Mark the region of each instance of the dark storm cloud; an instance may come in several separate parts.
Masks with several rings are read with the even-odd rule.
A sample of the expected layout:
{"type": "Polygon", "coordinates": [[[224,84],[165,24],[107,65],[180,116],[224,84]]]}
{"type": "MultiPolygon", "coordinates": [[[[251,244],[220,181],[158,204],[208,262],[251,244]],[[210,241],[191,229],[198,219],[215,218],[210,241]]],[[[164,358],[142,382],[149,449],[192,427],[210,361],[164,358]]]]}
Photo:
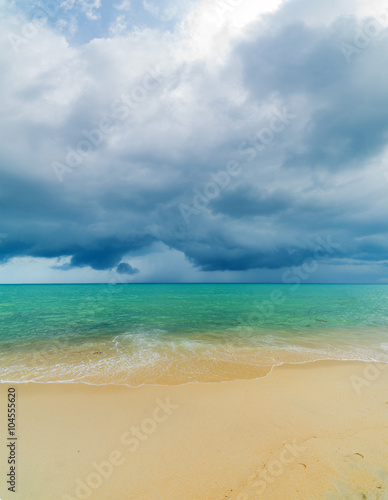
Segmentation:
{"type": "Polygon", "coordinates": [[[286,210],[288,206],[292,206],[294,201],[291,193],[285,190],[278,190],[271,193],[254,189],[253,186],[245,185],[240,187],[230,190],[223,195],[219,197],[211,203],[211,209],[213,213],[220,213],[228,215],[235,218],[260,215],[265,216],[270,216],[286,210]]]}
{"type": "Polygon", "coordinates": [[[111,269],[119,263],[124,255],[149,246],[153,240],[152,236],[133,227],[128,231],[125,227],[117,231],[117,235],[109,235],[114,230],[115,218],[119,216],[113,212],[102,217],[100,212],[95,213],[96,196],[84,192],[82,197],[68,195],[64,196],[62,189],[56,185],[49,185],[31,180],[18,179],[13,175],[0,174],[0,204],[2,216],[1,223],[7,238],[1,241],[1,260],[4,262],[13,257],[27,256],[49,258],[66,256],[71,257],[70,264],[57,267],[65,270],[74,267],[90,266],[97,270],[111,269]]]}
{"type": "Polygon", "coordinates": [[[216,255],[213,250],[214,247],[208,246],[193,245],[187,252],[191,261],[205,271],[224,271],[228,270],[241,271],[258,268],[276,269],[293,266],[298,266],[308,259],[314,258],[314,250],[294,248],[271,248],[264,251],[254,251],[241,247],[235,247],[231,248],[224,245],[218,245],[219,251],[216,255]]]}
{"type": "Polygon", "coordinates": [[[134,268],[129,264],[124,262],[122,262],[117,266],[116,271],[120,274],[133,275],[138,273],[139,271],[138,269],[134,268]]]}
{"type": "Polygon", "coordinates": [[[305,166],[309,168],[319,167],[325,169],[356,167],[369,158],[379,153],[385,147],[388,133],[388,116],[385,111],[388,104],[388,96],[383,83],[388,75],[387,28],[381,27],[381,32],[362,50],[353,45],[356,51],[348,63],[341,48],[341,41],[348,40],[350,34],[363,33],[362,27],[369,24],[367,19],[360,23],[354,18],[337,20],[331,27],[310,28],[300,23],[289,25],[272,23],[265,33],[239,47],[237,51],[243,64],[244,79],[254,99],[261,100],[276,92],[288,102],[300,100],[305,104],[305,117],[309,119],[297,149],[303,148],[303,154],[289,151],[284,166],[305,166]]]}

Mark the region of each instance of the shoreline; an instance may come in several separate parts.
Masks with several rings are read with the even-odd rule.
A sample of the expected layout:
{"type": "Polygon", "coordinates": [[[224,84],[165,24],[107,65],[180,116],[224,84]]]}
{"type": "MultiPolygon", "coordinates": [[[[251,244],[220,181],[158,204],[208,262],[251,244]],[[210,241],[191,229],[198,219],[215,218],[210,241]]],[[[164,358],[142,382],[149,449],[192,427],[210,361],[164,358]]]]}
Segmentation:
{"type": "MultiPolygon", "coordinates": [[[[384,365],[355,361],[315,361],[277,366],[265,377],[247,380],[136,387],[74,383],[44,383],[0,384],[0,400],[5,401],[7,387],[14,386],[17,392],[17,493],[1,492],[2,500],[13,498],[38,500],[107,499],[223,499],[248,500],[259,498],[344,498],[348,495],[388,495],[388,443],[388,407],[388,372],[384,365]],[[369,365],[376,367],[374,374],[364,372],[369,365]]],[[[0,471],[6,471],[4,447],[0,455],[0,471]]],[[[3,403],[4,410],[0,416],[0,429],[6,429],[5,408],[3,403]]]]}
{"type": "MultiPolygon", "coordinates": [[[[42,375],[26,380],[14,380],[0,379],[0,384],[14,384],[18,385],[27,384],[81,384],[98,387],[113,386],[132,388],[147,387],[182,386],[194,384],[215,384],[238,381],[259,380],[267,377],[276,369],[283,366],[306,365],[317,363],[356,363],[388,365],[388,359],[384,356],[384,360],[380,359],[344,358],[327,357],[312,359],[278,361],[273,364],[260,364],[254,365],[242,360],[229,361],[219,360],[210,361],[200,358],[188,358],[186,365],[180,360],[173,369],[165,367],[164,365],[152,367],[147,375],[147,366],[142,373],[125,377],[134,380],[139,380],[143,376],[154,381],[148,381],[141,383],[134,383],[121,381],[122,375],[111,381],[85,380],[81,379],[59,380],[51,380],[42,375]],[[198,378],[193,380],[192,366],[196,367],[198,378]],[[182,372],[187,367],[187,363],[191,363],[189,374],[182,372]]],[[[31,369],[27,364],[25,370],[31,369]]],[[[100,373],[105,370],[102,366],[100,373]]],[[[97,375],[91,375],[91,379],[97,375]]]]}

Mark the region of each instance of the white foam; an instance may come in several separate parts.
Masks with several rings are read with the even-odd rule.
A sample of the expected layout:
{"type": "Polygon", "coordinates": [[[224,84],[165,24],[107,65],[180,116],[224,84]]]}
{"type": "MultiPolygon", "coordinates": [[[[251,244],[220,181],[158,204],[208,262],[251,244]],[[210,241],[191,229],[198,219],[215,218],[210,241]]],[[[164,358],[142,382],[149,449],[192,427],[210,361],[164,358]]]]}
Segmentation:
{"type": "MultiPolygon", "coordinates": [[[[184,367],[182,377],[188,380],[204,379],[206,372],[199,373],[199,369],[208,370],[210,375],[215,362],[222,362],[260,368],[289,363],[295,364],[325,360],[377,362],[384,363],[388,362],[388,343],[382,342],[369,345],[365,343],[350,342],[348,337],[323,345],[322,338],[307,337],[291,342],[292,334],[286,337],[247,335],[223,336],[216,333],[202,334],[192,338],[177,335],[174,337],[164,330],[139,328],[132,332],[128,332],[103,341],[97,340],[75,345],[66,344],[66,350],[58,349],[43,351],[42,363],[38,365],[33,361],[34,352],[25,350],[17,352],[13,351],[0,353],[1,379],[7,383],[40,382],[54,383],[59,382],[84,383],[100,385],[113,384],[134,386],[129,381],[143,377],[152,380],[166,373],[177,364],[184,367]],[[195,360],[202,361],[196,365],[195,360]]],[[[143,385],[140,381],[136,386],[143,385]]]]}

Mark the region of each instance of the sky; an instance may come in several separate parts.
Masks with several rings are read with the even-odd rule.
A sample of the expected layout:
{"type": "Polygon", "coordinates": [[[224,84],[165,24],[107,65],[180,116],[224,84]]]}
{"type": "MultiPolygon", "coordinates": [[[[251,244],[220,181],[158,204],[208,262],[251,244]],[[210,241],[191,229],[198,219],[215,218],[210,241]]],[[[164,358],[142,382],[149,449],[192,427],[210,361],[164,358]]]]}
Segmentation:
{"type": "Polygon", "coordinates": [[[0,0],[0,283],[198,282],[363,283],[388,283],[388,6],[374,0],[159,0],[43,0],[39,2],[0,0]]]}

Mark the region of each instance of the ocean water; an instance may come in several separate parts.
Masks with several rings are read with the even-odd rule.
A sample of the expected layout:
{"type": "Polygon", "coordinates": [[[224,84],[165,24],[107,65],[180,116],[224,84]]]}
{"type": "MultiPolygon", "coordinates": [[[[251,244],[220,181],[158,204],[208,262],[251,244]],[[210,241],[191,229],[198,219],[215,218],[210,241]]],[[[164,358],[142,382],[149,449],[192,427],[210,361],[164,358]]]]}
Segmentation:
{"type": "Polygon", "coordinates": [[[339,285],[173,284],[108,285],[0,285],[0,381],[5,382],[81,382],[93,384],[120,384],[134,386],[149,384],[168,384],[217,381],[260,377],[268,373],[273,366],[285,363],[298,363],[316,360],[355,360],[388,362],[388,285],[339,285]]]}

